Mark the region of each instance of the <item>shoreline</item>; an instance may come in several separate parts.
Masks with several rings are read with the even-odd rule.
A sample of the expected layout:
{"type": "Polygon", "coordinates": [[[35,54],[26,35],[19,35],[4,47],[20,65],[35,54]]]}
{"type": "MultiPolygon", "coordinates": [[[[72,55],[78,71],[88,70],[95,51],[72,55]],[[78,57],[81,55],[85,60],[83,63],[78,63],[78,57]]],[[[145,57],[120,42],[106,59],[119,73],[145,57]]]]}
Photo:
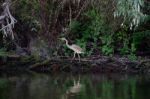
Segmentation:
{"type": "Polygon", "coordinates": [[[69,59],[65,57],[63,57],[63,59],[59,57],[60,58],[55,58],[42,60],[38,60],[33,57],[29,56],[12,56],[12,54],[10,58],[9,55],[5,61],[2,61],[1,59],[0,66],[0,70],[6,70],[10,71],[13,70],[17,70],[21,71],[23,70],[28,71],[28,70],[40,72],[53,72],[51,73],[60,72],[64,72],[83,73],[106,73],[126,73],[149,74],[150,72],[150,60],[149,58],[141,59],[143,60],[130,61],[129,59],[122,57],[115,56],[111,57],[107,56],[99,56],[91,58],[81,58],[81,62],[80,62],[76,59],[71,62],[71,59],[69,59]]]}

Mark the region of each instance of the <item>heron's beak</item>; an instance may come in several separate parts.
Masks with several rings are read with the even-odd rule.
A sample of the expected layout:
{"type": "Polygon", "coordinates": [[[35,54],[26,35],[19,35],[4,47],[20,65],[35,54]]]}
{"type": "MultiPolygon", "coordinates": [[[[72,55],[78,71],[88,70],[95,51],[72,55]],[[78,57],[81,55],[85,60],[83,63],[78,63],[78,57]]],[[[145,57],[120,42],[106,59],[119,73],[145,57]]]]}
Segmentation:
{"type": "Polygon", "coordinates": [[[62,38],[59,38],[59,40],[62,40],[62,38]]]}

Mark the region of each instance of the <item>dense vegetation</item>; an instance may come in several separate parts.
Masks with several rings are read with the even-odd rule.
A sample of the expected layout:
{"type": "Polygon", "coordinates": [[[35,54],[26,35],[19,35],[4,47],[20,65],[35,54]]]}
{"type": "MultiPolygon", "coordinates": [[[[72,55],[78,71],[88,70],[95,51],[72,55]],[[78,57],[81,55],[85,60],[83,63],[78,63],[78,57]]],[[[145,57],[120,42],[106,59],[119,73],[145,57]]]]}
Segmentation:
{"type": "MultiPolygon", "coordinates": [[[[75,43],[81,46],[86,52],[83,56],[102,55],[108,55],[112,56],[117,54],[118,55],[126,56],[131,59],[135,59],[139,56],[146,55],[150,54],[150,26],[149,21],[150,23],[149,11],[150,3],[146,0],[12,0],[10,8],[11,14],[18,20],[13,30],[14,36],[14,40],[9,36],[5,37],[2,35],[2,31],[0,31],[0,55],[6,55],[6,52],[14,52],[21,55],[32,55],[36,57],[49,58],[56,56],[67,56],[67,55],[71,56],[71,51],[64,46],[64,42],[61,42],[58,38],[62,37],[66,37],[70,43],[75,43]]],[[[3,9],[1,7],[0,12],[2,13],[3,9]]],[[[3,0],[0,3],[1,4],[5,1],[3,0]]]]}

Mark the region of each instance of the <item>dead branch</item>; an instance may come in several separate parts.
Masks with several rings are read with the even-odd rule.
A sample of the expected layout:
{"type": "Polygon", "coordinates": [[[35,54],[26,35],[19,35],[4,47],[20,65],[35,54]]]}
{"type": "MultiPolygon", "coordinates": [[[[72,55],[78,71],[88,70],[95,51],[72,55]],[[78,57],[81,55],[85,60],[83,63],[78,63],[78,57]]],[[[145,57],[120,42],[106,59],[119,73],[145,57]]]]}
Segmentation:
{"type": "Polygon", "coordinates": [[[139,64],[138,63],[136,67],[142,66],[144,63],[150,62],[150,59],[147,59],[140,61],[139,64]]]}
{"type": "Polygon", "coordinates": [[[9,7],[10,7],[10,3],[9,0],[7,0],[2,4],[3,10],[3,11],[1,15],[0,16],[0,21],[1,27],[0,31],[3,31],[3,37],[6,37],[10,35],[13,40],[14,38],[13,30],[12,30],[14,27],[14,25],[17,21],[12,15],[10,12],[9,7]]]}
{"type": "MultiPolygon", "coordinates": [[[[85,9],[89,2],[87,1],[85,1],[83,5],[79,11],[76,17],[75,16],[75,20],[80,16],[82,11],[85,9]]],[[[80,0],[79,1],[80,3],[80,0]]]]}

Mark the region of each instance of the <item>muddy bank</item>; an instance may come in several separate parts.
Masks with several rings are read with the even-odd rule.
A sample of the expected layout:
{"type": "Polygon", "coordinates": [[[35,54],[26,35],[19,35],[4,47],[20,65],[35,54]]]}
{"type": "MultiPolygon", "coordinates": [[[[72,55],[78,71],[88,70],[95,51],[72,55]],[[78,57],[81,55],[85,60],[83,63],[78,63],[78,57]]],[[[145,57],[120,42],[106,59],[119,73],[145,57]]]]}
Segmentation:
{"type": "Polygon", "coordinates": [[[28,71],[47,72],[53,72],[51,73],[60,72],[64,72],[83,73],[91,73],[89,72],[96,73],[100,73],[104,72],[113,73],[150,73],[150,59],[146,58],[142,60],[132,61],[128,60],[127,58],[115,57],[99,56],[91,58],[82,58],[80,62],[76,59],[72,61],[69,59],[65,57],[61,58],[54,58],[47,60],[39,60],[35,58],[30,56],[31,57],[10,56],[6,58],[5,59],[1,58],[0,65],[0,70],[3,71],[11,71],[15,70],[24,71],[28,71]]]}

